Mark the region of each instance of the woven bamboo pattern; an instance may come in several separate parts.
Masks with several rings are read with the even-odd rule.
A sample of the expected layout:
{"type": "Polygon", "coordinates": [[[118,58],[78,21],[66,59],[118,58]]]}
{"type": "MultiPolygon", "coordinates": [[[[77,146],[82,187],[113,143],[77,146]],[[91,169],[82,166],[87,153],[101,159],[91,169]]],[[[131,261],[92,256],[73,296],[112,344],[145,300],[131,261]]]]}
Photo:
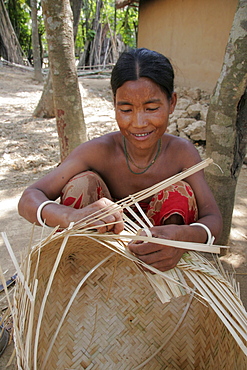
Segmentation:
{"type": "MultiPolygon", "coordinates": [[[[175,298],[165,304],[160,301],[145,275],[132,261],[110,251],[98,243],[86,237],[71,236],[66,245],[48,295],[42,317],[38,341],[36,369],[133,369],[139,367],[145,369],[246,369],[246,357],[225,326],[209,305],[188,294],[175,298]],[[54,336],[72,296],[82,280],[97,264],[101,264],[88,278],[79,290],[63,321],[55,341],[54,336]],[[150,359],[155,352],[158,353],[150,359]]],[[[15,296],[15,305],[18,313],[17,324],[22,340],[22,346],[16,349],[21,368],[25,369],[33,368],[35,339],[37,332],[39,314],[51,272],[63,241],[62,237],[51,241],[40,248],[34,249],[28,262],[30,266],[29,275],[37,279],[38,283],[33,314],[22,285],[18,284],[15,296]],[[29,330],[29,317],[33,317],[33,338],[30,342],[29,354],[25,353],[25,346],[28,342],[29,330]]]]}
{"type": "MultiPolygon", "coordinates": [[[[196,243],[190,243],[191,252],[185,253],[176,268],[163,273],[150,267],[152,273],[143,271],[142,267],[146,265],[128,252],[127,245],[130,240],[150,240],[150,236],[138,236],[138,230],[145,228],[145,220],[138,225],[125,218],[125,229],[121,235],[108,233],[100,234],[90,228],[90,217],[61,232],[54,229],[49,236],[33,247],[28,248],[20,266],[17,263],[5,235],[4,240],[16,266],[18,275],[12,311],[15,330],[15,345],[18,365],[19,369],[101,369],[228,369],[245,370],[247,366],[247,315],[239,296],[239,292],[233,280],[229,279],[222,269],[211,264],[198,250],[205,251],[206,246],[212,252],[219,252],[219,246],[207,246],[196,243]]],[[[140,193],[124,200],[112,207],[126,208],[144,195],[140,193]]],[[[157,239],[156,242],[188,249],[188,243],[157,239]]],[[[114,209],[106,207],[105,214],[110,214],[114,209]]],[[[100,220],[103,214],[91,216],[100,220]]],[[[191,168],[181,175],[186,177],[191,168]]],[[[170,181],[177,182],[177,176],[170,181]]]]}

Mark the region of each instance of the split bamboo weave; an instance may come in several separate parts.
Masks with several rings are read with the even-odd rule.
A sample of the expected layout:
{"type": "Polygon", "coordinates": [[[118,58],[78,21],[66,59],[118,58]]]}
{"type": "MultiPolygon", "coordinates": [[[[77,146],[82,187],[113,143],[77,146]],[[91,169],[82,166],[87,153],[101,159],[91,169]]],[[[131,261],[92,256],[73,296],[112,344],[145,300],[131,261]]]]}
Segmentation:
{"type": "MultiPolygon", "coordinates": [[[[15,345],[18,367],[25,370],[30,369],[103,369],[214,369],[245,370],[247,366],[247,316],[234,281],[229,279],[221,268],[221,272],[202,255],[196,251],[205,249],[205,245],[191,243],[192,251],[185,254],[176,268],[164,273],[154,269],[151,273],[143,271],[143,263],[128,252],[127,245],[130,240],[139,239],[138,229],[145,228],[132,223],[126,218],[126,227],[122,234],[117,236],[110,233],[100,234],[90,229],[90,218],[61,232],[54,230],[38,244],[28,250],[20,266],[12,256],[17,268],[18,276],[12,311],[15,330],[15,345]]],[[[115,206],[123,209],[140,199],[136,195],[115,206]]],[[[219,246],[208,246],[210,250],[218,252],[219,246]]],[[[10,244],[4,235],[6,245],[12,255],[10,244]]],[[[177,242],[178,247],[184,248],[185,244],[177,242]]],[[[174,241],[166,241],[162,243],[173,245],[174,241]]],[[[143,236],[143,240],[150,240],[150,236],[143,236]]],[[[100,220],[103,215],[93,215],[100,220]]],[[[106,214],[110,213],[113,209],[106,209],[106,214]]]]}

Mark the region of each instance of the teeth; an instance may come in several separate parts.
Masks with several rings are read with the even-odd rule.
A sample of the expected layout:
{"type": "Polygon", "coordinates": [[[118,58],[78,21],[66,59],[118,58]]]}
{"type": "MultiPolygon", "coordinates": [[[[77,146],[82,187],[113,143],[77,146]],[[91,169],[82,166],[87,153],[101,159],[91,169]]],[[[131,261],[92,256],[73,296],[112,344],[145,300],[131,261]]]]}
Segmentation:
{"type": "Polygon", "coordinates": [[[149,133],[146,133],[142,134],[134,134],[134,136],[141,137],[147,136],[149,133]]]}

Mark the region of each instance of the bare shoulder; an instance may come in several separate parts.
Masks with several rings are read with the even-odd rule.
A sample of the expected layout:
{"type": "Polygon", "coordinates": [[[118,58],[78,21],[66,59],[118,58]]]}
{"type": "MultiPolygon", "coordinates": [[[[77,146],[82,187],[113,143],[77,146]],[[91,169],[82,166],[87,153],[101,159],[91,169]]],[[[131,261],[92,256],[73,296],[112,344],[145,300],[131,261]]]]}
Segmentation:
{"type": "Polygon", "coordinates": [[[164,137],[166,148],[166,154],[171,158],[176,158],[176,161],[181,164],[181,170],[188,168],[193,165],[201,161],[201,158],[198,151],[192,143],[188,140],[183,138],[168,134],[165,134],[164,137]]]}
{"type": "Polygon", "coordinates": [[[83,167],[86,167],[81,170],[86,170],[94,167],[94,164],[104,156],[110,155],[110,152],[114,151],[117,145],[118,141],[119,133],[115,131],[114,133],[110,133],[83,143],[76,148],[66,159],[65,162],[69,161],[73,161],[74,165],[79,162],[83,167]]]}

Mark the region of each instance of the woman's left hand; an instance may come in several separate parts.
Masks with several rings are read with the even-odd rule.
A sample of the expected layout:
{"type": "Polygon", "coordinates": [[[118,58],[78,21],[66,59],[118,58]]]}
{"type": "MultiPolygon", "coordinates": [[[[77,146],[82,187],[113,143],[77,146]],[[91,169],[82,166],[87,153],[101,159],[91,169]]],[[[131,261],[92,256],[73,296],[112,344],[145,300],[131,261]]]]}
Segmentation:
{"type": "MultiPolygon", "coordinates": [[[[183,249],[167,246],[149,242],[148,243],[140,241],[129,243],[128,247],[131,253],[132,253],[138,258],[147,264],[152,266],[161,271],[166,271],[171,269],[175,267],[183,255],[187,251],[183,249]]],[[[182,230],[181,231],[182,226],[178,225],[165,225],[163,226],[157,226],[150,228],[153,237],[165,239],[176,240],[181,240],[182,230]]],[[[139,235],[146,235],[145,230],[139,235]]]]}

